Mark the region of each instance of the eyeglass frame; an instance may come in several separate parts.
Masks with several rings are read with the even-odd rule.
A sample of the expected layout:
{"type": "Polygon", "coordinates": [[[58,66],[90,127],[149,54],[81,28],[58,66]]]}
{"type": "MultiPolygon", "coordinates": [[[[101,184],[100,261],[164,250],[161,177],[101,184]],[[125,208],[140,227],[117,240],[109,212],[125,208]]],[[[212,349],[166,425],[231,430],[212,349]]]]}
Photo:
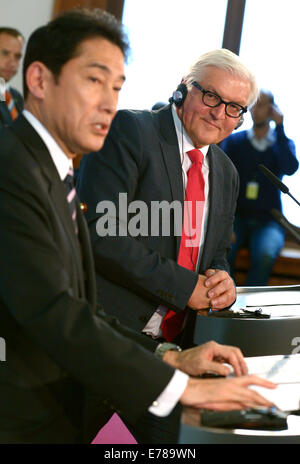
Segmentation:
{"type": "Polygon", "coordinates": [[[194,82],[193,80],[192,85],[202,92],[202,102],[207,106],[211,108],[213,108],[217,107],[223,103],[225,106],[225,112],[228,117],[236,118],[240,118],[242,115],[248,111],[248,107],[247,106],[245,107],[241,105],[234,102],[226,102],[216,93],[212,91],[208,90],[206,90],[195,81],[194,82]],[[204,102],[204,98],[207,93],[209,93],[214,95],[221,101],[215,105],[211,106],[204,102]],[[233,116],[227,113],[227,106],[231,104],[233,104],[241,108],[241,113],[237,116],[233,116]]]}

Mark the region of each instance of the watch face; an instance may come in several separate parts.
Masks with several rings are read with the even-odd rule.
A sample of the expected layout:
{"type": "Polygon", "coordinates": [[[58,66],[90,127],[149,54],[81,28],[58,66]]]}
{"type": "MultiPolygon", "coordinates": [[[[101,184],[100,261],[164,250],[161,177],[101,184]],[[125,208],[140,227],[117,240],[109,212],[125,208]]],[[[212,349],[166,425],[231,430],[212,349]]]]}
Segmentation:
{"type": "Polygon", "coordinates": [[[170,350],[175,351],[182,351],[180,347],[177,345],[170,343],[166,343],[168,342],[160,344],[156,349],[155,354],[155,355],[160,356],[158,357],[162,358],[165,352],[170,350]]]}

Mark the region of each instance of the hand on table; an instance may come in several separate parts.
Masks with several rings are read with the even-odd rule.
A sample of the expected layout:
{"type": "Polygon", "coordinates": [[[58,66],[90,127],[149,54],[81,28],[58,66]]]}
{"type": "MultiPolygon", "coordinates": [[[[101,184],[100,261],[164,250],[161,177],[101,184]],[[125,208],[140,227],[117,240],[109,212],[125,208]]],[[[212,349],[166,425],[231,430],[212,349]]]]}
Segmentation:
{"type": "Polygon", "coordinates": [[[247,367],[240,349],[235,347],[225,345],[221,345],[213,341],[211,341],[202,345],[179,352],[175,351],[167,351],[164,356],[164,361],[176,368],[186,373],[191,376],[198,376],[209,371],[224,376],[228,375],[233,371],[229,367],[224,365],[223,362],[231,365],[236,376],[239,376],[247,374],[247,367]]]}
{"type": "Polygon", "coordinates": [[[192,406],[197,408],[210,409],[220,411],[238,410],[252,408],[268,408],[274,406],[274,404],[249,387],[255,385],[272,389],[276,388],[276,384],[253,375],[249,375],[235,378],[215,379],[200,379],[190,378],[186,388],[183,393],[180,400],[183,405],[188,406],[192,406]]]}

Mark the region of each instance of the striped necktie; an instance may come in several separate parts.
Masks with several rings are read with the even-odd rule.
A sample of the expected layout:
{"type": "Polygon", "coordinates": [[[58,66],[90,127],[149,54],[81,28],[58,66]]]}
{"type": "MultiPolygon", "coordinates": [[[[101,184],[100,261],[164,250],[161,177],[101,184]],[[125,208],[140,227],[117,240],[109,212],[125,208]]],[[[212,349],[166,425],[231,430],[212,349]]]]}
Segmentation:
{"type": "MultiPolygon", "coordinates": [[[[203,217],[205,198],[205,183],[202,171],[203,155],[199,149],[194,149],[187,152],[192,164],[187,173],[187,185],[185,194],[184,215],[182,234],[177,262],[181,266],[196,272],[203,217]]],[[[183,328],[186,314],[186,309],[177,313],[169,309],[164,317],[161,326],[164,338],[168,341],[173,341],[176,336],[180,333],[183,328]]]]}
{"type": "Polygon", "coordinates": [[[15,120],[18,116],[18,111],[15,104],[14,100],[11,93],[7,90],[6,91],[5,95],[6,103],[7,107],[10,113],[12,120],[15,120]]]}
{"type": "Polygon", "coordinates": [[[70,167],[69,171],[63,182],[65,184],[67,192],[67,200],[69,204],[71,212],[73,222],[76,234],[78,233],[77,219],[76,202],[76,192],[74,184],[74,172],[72,168],[70,167]]]}

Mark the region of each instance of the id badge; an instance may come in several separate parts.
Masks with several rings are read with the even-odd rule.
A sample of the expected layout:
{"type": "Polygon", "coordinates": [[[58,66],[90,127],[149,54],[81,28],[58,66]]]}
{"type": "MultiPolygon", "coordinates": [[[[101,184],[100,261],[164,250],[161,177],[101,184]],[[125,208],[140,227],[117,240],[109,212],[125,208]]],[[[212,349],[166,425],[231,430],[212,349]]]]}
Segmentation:
{"type": "Polygon", "coordinates": [[[246,198],[250,200],[256,200],[258,197],[259,189],[259,185],[257,182],[253,181],[252,182],[248,182],[246,186],[246,198]]]}

